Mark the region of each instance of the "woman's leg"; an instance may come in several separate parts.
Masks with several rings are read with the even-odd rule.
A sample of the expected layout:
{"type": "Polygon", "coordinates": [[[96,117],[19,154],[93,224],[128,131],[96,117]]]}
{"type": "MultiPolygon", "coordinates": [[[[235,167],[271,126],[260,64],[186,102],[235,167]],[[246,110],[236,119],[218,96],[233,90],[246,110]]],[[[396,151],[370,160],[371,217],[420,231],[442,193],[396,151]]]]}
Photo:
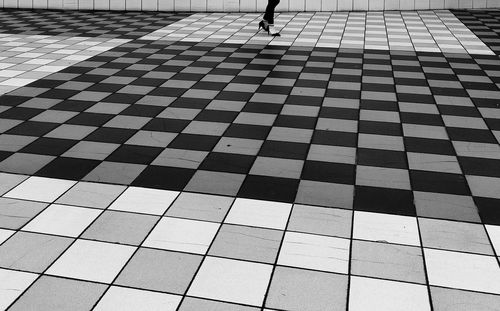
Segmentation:
{"type": "Polygon", "coordinates": [[[266,21],[270,24],[274,24],[274,14],[276,6],[279,4],[280,0],[268,0],[268,3],[264,17],[265,22],[266,21]]]}

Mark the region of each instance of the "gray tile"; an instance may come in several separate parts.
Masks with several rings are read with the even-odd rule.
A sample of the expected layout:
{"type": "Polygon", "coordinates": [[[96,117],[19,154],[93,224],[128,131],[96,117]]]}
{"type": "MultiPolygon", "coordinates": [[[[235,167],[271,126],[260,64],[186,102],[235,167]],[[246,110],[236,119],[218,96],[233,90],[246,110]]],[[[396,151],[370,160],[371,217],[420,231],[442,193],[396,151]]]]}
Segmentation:
{"type": "Polygon", "coordinates": [[[347,301],[347,290],[348,276],[344,275],[284,267],[277,267],[274,272],[265,305],[268,308],[293,311],[336,311],[345,310],[347,301]]]}
{"type": "Polygon", "coordinates": [[[464,196],[443,194],[422,192],[413,191],[414,199],[417,215],[422,217],[439,218],[453,220],[475,222],[481,222],[477,208],[471,196],[464,196]]]}
{"type": "Polygon", "coordinates": [[[0,198],[0,227],[9,229],[18,230],[45,208],[49,205],[48,204],[36,202],[5,198],[0,198]]]}
{"type": "Polygon", "coordinates": [[[64,123],[78,114],[78,112],[65,111],[51,110],[47,110],[30,119],[32,121],[44,122],[59,123],[64,123]]]}
{"type": "Polygon", "coordinates": [[[105,209],[127,188],[125,186],[117,185],[111,185],[99,183],[80,182],[75,185],[56,201],[56,203],[62,204],[105,209]]]}
{"type": "Polygon", "coordinates": [[[145,238],[156,223],[159,217],[155,216],[131,213],[112,211],[104,211],[83,234],[83,238],[108,242],[133,245],[140,245],[145,238]]]}
{"type": "Polygon", "coordinates": [[[16,186],[29,177],[29,176],[11,174],[7,173],[0,172],[0,195],[2,195],[6,193],[16,186]]]}
{"type": "MultiPolygon", "coordinates": [[[[44,109],[48,109],[54,106],[60,102],[63,101],[58,99],[40,98],[36,97],[28,100],[20,105],[19,106],[19,107],[32,108],[44,109]]],[[[25,96],[29,96],[27,95],[22,95],[25,96]]]]}
{"type": "Polygon", "coordinates": [[[496,295],[476,292],[471,292],[462,290],[436,287],[432,286],[431,285],[430,290],[434,311],[468,311],[472,310],[477,311],[493,311],[497,309],[495,306],[500,306],[500,296],[496,295]]]}
{"type": "Polygon", "coordinates": [[[288,226],[288,230],[316,234],[340,237],[350,238],[351,234],[352,218],[352,210],[337,209],[295,204],[293,207],[288,226]]]}
{"type": "Polygon", "coordinates": [[[62,124],[58,127],[45,135],[45,137],[58,138],[67,139],[80,140],[84,138],[98,128],[96,127],[77,125],[62,124]]]}
{"type": "Polygon", "coordinates": [[[65,311],[69,310],[76,311],[86,311],[91,310],[93,306],[108,287],[105,285],[88,282],[46,276],[42,276],[21,296],[9,310],[18,311],[34,310],[41,311],[65,311]]]}
{"type": "Polygon", "coordinates": [[[119,93],[136,94],[141,95],[145,95],[155,89],[154,87],[146,86],[130,85],[128,85],[116,92],[119,93]]]}
{"type": "Polygon", "coordinates": [[[267,229],[224,224],[219,231],[209,251],[209,255],[226,257],[230,258],[274,264],[277,256],[283,235],[283,231],[267,229]]]}
{"type": "Polygon", "coordinates": [[[104,92],[85,91],[81,91],[75,95],[70,98],[70,100],[74,100],[91,101],[97,102],[100,101],[111,94],[112,93],[104,92]]]}
{"type": "Polygon", "coordinates": [[[111,103],[103,102],[99,102],[86,110],[85,112],[99,113],[106,114],[118,114],[130,106],[127,104],[111,103]]]}
{"type": "Polygon", "coordinates": [[[100,142],[84,141],[80,141],[63,154],[62,156],[66,157],[87,159],[102,160],[106,159],[110,154],[120,146],[119,144],[105,143],[100,142]]]}
{"type": "Polygon", "coordinates": [[[208,154],[208,152],[202,151],[175,149],[167,148],[162,151],[152,163],[152,165],[166,166],[186,168],[197,169],[208,154]]]}
{"type": "Polygon", "coordinates": [[[195,134],[208,135],[218,136],[222,136],[225,131],[230,124],[226,123],[213,122],[199,121],[192,121],[181,133],[195,134]]]}
{"type": "Polygon", "coordinates": [[[245,178],[245,175],[239,174],[226,173],[218,172],[206,171],[198,170],[193,176],[187,185],[184,190],[187,191],[216,194],[234,196],[237,194],[239,189],[245,178]]]}
{"type": "Polygon", "coordinates": [[[135,145],[146,146],[161,147],[166,148],[170,143],[177,135],[176,133],[164,132],[150,131],[140,130],[126,142],[126,144],[135,145]]]}
{"type": "Polygon", "coordinates": [[[198,311],[202,310],[209,311],[258,311],[262,309],[258,308],[234,304],[208,300],[198,298],[190,297],[186,297],[183,301],[178,311],[198,311]]]}
{"type": "Polygon", "coordinates": [[[21,120],[3,119],[2,118],[2,122],[0,124],[0,133],[3,133],[18,125],[23,122],[21,120]]]}
{"type": "Polygon", "coordinates": [[[37,139],[37,137],[27,136],[13,135],[3,134],[1,135],[0,136],[0,150],[3,151],[17,152],[18,151],[32,142],[37,139]]]}
{"type": "Polygon", "coordinates": [[[351,273],[360,276],[367,276],[408,282],[412,282],[425,284],[426,280],[425,275],[422,252],[420,248],[401,245],[354,240],[352,244],[351,273]]]}
{"type": "Polygon", "coordinates": [[[40,273],[44,271],[52,262],[56,260],[61,253],[72,243],[73,239],[62,237],[24,232],[18,232],[0,246],[0,267],[8,268],[40,273]]]}
{"type": "Polygon", "coordinates": [[[51,156],[35,154],[19,153],[14,153],[0,163],[0,170],[4,172],[32,175],[56,158],[55,156],[51,156]]]}
{"type": "Polygon", "coordinates": [[[493,255],[493,250],[483,225],[461,222],[442,220],[421,218],[419,221],[420,232],[423,246],[427,247],[466,252],[478,253],[488,255],[493,255]]]}
{"type": "Polygon", "coordinates": [[[313,130],[305,129],[289,128],[283,127],[273,127],[268,135],[267,140],[284,141],[288,142],[309,143],[312,137],[313,130]]]}
{"type": "Polygon", "coordinates": [[[285,178],[300,179],[301,174],[304,161],[298,160],[287,159],[266,157],[257,157],[250,171],[250,174],[285,178]]]}
{"type": "Polygon", "coordinates": [[[148,123],[151,119],[152,118],[144,117],[133,116],[121,115],[117,115],[105,124],[104,123],[104,127],[109,127],[129,129],[139,129],[141,128],[148,123]]]}
{"type": "Polygon", "coordinates": [[[146,165],[133,164],[112,162],[102,162],[92,171],[83,178],[83,180],[88,181],[121,184],[129,185],[146,167],[146,165]]]}
{"type": "Polygon", "coordinates": [[[140,248],[122,271],[116,280],[115,284],[145,289],[181,294],[185,293],[199,266],[203,257],[201,256],[183,253],[140,248]]]}
{"type": "Polygon", "coordinates": [[[295,201],[297,203],[309,205],[316,205],[332,207],[352,209],[353,205],[354,187],[353,185],[349,185],[329,183],[320,182],[305,180],[300,180],[299,186],[295,201]]]}
{"type": "Polygon", "coordinates": [[[230,207],[234,199],[230,197],[184,192],[179,195],[179,196],[166,212],[166,216],[171,216],[198,220],[222,222],[230,207]]]}
{"type": "Polygon", "coordinates": [[[198,114],[201,110],[199,109],[179,108],[171,107],[167,107],[164,111],[157,115],[157,118],[169,118],[174,119],[189,120],[193,120],[198,114]]]}

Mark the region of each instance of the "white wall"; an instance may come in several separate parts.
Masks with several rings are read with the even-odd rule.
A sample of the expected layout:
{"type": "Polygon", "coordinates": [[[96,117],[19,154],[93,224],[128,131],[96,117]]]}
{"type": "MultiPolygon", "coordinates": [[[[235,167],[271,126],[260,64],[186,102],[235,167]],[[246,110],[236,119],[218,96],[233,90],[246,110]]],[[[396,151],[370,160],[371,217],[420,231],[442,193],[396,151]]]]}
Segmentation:
{"type": "MultiPolygon", "coordinates": [[[[111,10],[178,11],[185,11],[202,12],[206,11],[249,12],[262,11],[266,4],[266,0],[0,0],[0,7],[9,8],[34,8],[96,10],[111,10]]],[[[329,11],[362,10],[416,10],[454,8],[500,8],[500,0],[282,0],[277,11],[329,11]]]]}

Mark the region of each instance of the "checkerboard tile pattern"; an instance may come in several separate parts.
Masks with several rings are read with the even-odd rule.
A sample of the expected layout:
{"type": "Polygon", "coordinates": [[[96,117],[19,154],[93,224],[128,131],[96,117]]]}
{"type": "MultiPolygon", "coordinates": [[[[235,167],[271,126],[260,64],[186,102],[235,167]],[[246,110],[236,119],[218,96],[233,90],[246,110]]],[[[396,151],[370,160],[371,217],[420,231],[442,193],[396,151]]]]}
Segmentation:
{"type": "Polygon", "coordinates": [[[500,55],[500,41],[499,37],[500,29],[500,10],[453,10],[452,12],[456,15],[459,20],[487,45],[498,55],[500,55]]]}
{"type": "Polygon", "coordinates": [[[460,301],[460,310],[467,310],[486,303],[490,306],[500,303],[500,271],[498,264],[500,226],[430,217],[408,216],[308,205],[246,199],[234,197],[83,182],[72,182],[65,180],[4,174],[0,180],[6,186],[0,198],[0,228],[3,238],[0,244],[0,274],[8,287],[0,286],[0,306],[12,310],[68,308],[75,310],[135,310],[145,304],[152,310],[199,310],[208,308],[246,310],[342,310],[348,305],[351,310],[432,310],[445,310],[460,301]],[[90,207],[86,196],[102,197],[104,191],[108,197],[90,207]],[[149,209],[127,209],[118,207],[137,206],[138,199],[149,209]],[[35,188],[36,183],[46,185],[45,197],[35,188]]]}
{"type": "Polygon", "coordinates": [[[81,37],[119,38],[126,39],[135,39],[189,16],[187,13],[181,14],[176,14],[164,12],[124,12],[102,11],[72,11],[50,10],[24,10],[4,9],[0,11],[0,23],[2,26],[0,33],[13,34],[35,35],[81,37]]]}
{"type": "Polygon", "coordinates": [[[142,37],[145,40],[161,40],[191,42],[206,42],[244,44],[264,44],[286,46],[304,46],[363,49],[422,51],[433,52],[456,53],[492,54],[494,53],[448,10],[441,11],[385,12],[281,13],[276,19],[281,29],[281,37],[272,37],[256,33],[255,26],[261,17],[259,14],[250,14],[198,13],[142,37]]]}
{"type": "Polygon", "coordinates": [[[136,310],[144,305],[153,310],[301,310],[471,310],[500,304],[500,172],[500,116],[498,112],[500,62],[491,42],[482,42],[449,11],[365,13],[284,13],[277,19],[285,24],[282,37],[273,39],[251,30],[259,16],[252,14],[167,15],[161,24],[145,13],[65,12],[60,19],[82,18],[70,28],[50,12],[1,11],[18,31],[2,33],[2,64],[15,64],[0,72],[25,71],[24,76],[53,64],[26,64],[25,56],[62,65],[0,97],[0,279],[8,280],[9,287],[0,285],[0,309],[19,310],[136,310]],[[53,21],[62,35],[46,32],[37,19],[53,21]]]}

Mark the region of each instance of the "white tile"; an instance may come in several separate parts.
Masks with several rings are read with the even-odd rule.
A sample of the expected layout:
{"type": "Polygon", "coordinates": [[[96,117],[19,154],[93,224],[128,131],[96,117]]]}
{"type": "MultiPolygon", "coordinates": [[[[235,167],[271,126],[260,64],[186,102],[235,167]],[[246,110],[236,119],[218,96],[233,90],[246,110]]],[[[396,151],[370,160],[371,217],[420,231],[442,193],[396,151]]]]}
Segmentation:
{"type": "Polygon", "coordinates": [[[161,215],[167,210],[170,205],[175,199],[180,192],[175,191],[161,190],[136,187],[129,187],[108,209],[134,212],[161,215]]]}
{"type": "Polygon", "coordinates": [[[15,233],[15,231],[6,229],[0,229],[0,244],[1,244],[8,239],[11,235],[15,233]]]}
{"type": "Polygon", "coordinates": [[[272,265],[260,264],[220,258],[207,257],[203,263],[194,280],[188,292],[188,295],[205,298],[258,306],[262,305],[264,297],[270,278],[272,270],[272,265]]]}
{"type": "Polygon", "coordinates": [[[285,227],[291,210],[292,204],[277,202],[248,199],[237,198],[229,212],[225,221],[227,223],[237,224],[269,228],[278,229],[284,229],[285,227]]]}
{"type": "Polygon", "coordinates": [[[354,217],[353,238],[358,239],[374,241],[380,241],[392,243],[419,246],[420,242],[417,222],[415,217],[376,213],[355,211],[354,217]]]}
{"type": "Polygon", "coordinates": [[[217,223],[175,218],[167,217],[163,217],[153,230],[144,243],[145,246],[164,249],[202,254],[206,253],[217,232],[220,225],[217,223]]]}
{"type": "Polygon", "coordinates": [[[423,285],[413,284],[384,280],[367,278],[363,277],[351,276],[349,299],[349,311],[398,311],[402,310],[409,311],[431,311],[427,288],[423,285]]]}
{"type": "Polygon", "coordinates": [[[31,273],[1,269],[0,270],[0,310],[6,310],[8,306],[30,286],[35,280],[39,275],[31,273]]]}
{"type": "Polygon", "coordinates": [[[99,242],[83,240],[78,240],[48,269],[47,274],[55,275],[98,282],[109,283],[113,280],[123,267],[135,250],[135,247],[99,242]]]}
{"type": "Polygon", "coordinates": [[[106,293],[93,310],[98,311],[134,311],[138,310],[157,311],[175,311],[179,304],[182,298],[182,296],[135,289],[112,286],[106,293]]]}
{"type": "Polygon", "coordinates": [[[494,249],[498,257],[499,255],[500,257],[500,226],[494,225],[485,225],[488,234],[494,249]]]}
{"type": "Polygon", "coordinates": [[[7,197],[45,202],[53,202],[76,183],[75,181],[48,178],[32,176],[3,196],[7,197]]]}
{"type": "Polygon", "coordinates": [[[74,237],[79,236],[101,212],[100,210],[53,204],[51,205],[26,225],[22,230],[29,231],[74,237]]]}
{"type": "Polygon", "coordinates": [[[346,239],[309,234],[290,232],[286,232],[278,259],[278,264],[282,265],[305,268],[333,272],[348,274],[350,240],[346,239]]]}
{"type": "Polygon", "coordinates": [[[429,249],[424,248],[424,252],[426,263],[428,276],[430,285],[434,285],[461,289],[500,294],[500,271],[496,257],[480,255],[448,251],[429,249]]]}

